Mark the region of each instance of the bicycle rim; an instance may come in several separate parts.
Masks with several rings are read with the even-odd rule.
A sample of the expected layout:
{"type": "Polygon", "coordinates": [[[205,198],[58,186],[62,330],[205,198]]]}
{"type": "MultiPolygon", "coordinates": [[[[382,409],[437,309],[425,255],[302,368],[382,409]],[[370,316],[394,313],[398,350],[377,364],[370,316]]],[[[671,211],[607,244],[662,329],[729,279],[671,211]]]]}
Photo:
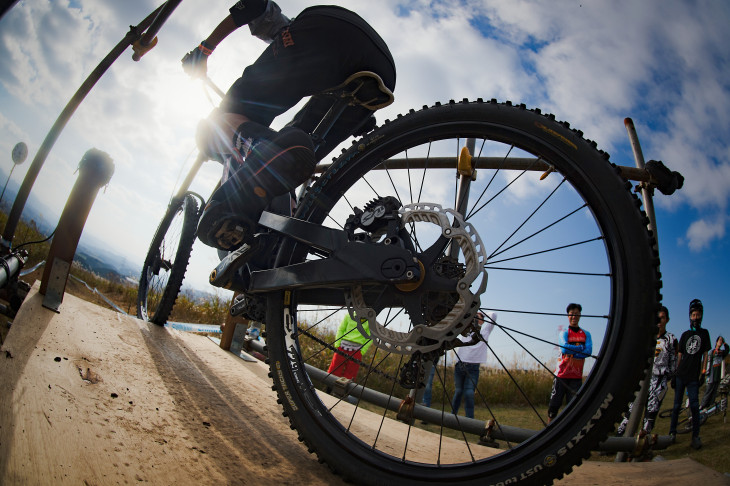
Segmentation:
{"type": "Polygon", "coordinates": [[[161,325],[166,323],[171,313],[184,278],[195,238],[198,203],[192,196],[188,195],[181,200],[171,205],[159,226],[151,244],[143,266],[138,288],[137,317],[161,325]]]}
{"type": "MultiPolygon", "coordinates": [[[[479,310],[500,314],[489,341],[489,364],[474,394],[478,421],[451,415],[454,358],[437,370],[427,426],[420,423],[424,409],[398,417],[396,410],[418,391],[402,385],[403,368],[413,355],[374,346],[366,353],[356,381],[359,387],[341,389],[349,393],[344,399],[324,392],[333,383],[326,371],[334,350],[334,331],[347,310],[345,296],[357,293],[353,288],[330,288],[324,300],[320,289],[300,289],[268,295],[267,331],[271,373],[286,415],[313,452],[348,479],[369,485],[387,481],[401,484],[529,481],[549,483],[589,455],[592,447],[605,437],[630,399],[652,353],[651,335],[659,298],[658,266],[638,203],[602,153],[565,124],[519,105],[477,102],[436,105],[386,123],[344,152],[309,190],[296,214],[299,218],[341,229],[356,207],[365,208],[371,200],[392,196],[405,204],[439,203],[444,208],[457,207],[456,161],[467,138],[476,139],[471,154],[476,167],[463,218],[480,236],[486,254],[487,290],[479,296],[479,310]],[[565,307],[570,301],[583,304],[581,326],[593,335],[593,355],[586,360],[584,385],[549,426],[545,413],[556,362],[558,328],[566,326],[565,307]],[[478,443],[486,427],[500,449],[478,443]],[[548,169],[534,172],[535,163],[548,169]],[[370,389],[381,393],[373,400],[370,389]]],[[[375,311],[385,332],[409,333],[414,327],[410,314],[396,304],[403,289],[386,286],[359,291],[375,311]],[[386,294],[389,305],[377,305],[386,294]]],[[[416,249],[426,250],[442,230],[427,222],[411,222],[408,232],[416,249]]],[[[320,258],[305,248],[289,243],[280,250],[280,264],[320,258]]],[[[443,306],[455,306],[453,294],[422,295],[423,309],[433,309],[432,300],[443,306]]],[[[458,270],[468,260],[458,251],[439,260],[439,265],[458,270]]]]}

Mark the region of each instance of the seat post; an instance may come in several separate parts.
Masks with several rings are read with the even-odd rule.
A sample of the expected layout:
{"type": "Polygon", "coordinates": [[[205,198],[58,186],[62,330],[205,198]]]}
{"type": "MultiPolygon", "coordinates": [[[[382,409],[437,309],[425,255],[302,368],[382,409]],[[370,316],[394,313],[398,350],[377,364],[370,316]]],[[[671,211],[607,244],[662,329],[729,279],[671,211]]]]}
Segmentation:
{"type": "Polygon", "coordinates": [[[346,98],[339,98],[334,102],[325,115],[311,134],[311,137],[316,151],[323,142],[324,139],[347,107],[349,103],[346,98]]]}

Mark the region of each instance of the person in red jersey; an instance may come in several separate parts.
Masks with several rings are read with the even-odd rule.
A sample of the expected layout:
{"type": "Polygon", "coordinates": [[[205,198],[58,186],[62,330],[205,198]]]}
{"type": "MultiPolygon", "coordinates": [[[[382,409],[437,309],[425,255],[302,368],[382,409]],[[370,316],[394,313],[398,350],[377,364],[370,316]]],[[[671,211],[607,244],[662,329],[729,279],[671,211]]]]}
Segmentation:
{"type": "Polygon", "coordinates": [[[585,358],[589,357],[592,352],[592,342],[590,333],[579,327],[582,308],[581,304],[571,303],[566,308],[570,327],[560,333],[559,340],[560,356],[551,393],[548,409],[548,424],[555,418],[563,401],[568,401],[575,395],[582,384],[585,358]]]}

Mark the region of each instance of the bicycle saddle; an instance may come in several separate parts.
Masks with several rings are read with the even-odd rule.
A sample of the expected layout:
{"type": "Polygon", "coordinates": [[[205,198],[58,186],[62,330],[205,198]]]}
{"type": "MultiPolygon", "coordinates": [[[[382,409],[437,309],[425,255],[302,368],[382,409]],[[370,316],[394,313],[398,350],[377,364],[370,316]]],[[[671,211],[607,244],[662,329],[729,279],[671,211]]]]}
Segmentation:
{"type": "Polygon", "coordinates": [[[341,84],[335,87],[325,90],[320,94],[332,96],[339,98],[349,98],[351,106],[359,105],[364,107],[373,111],[383,108],[393,103],[394,96],[391,90],[385,86],[379,75],[370,71],[360,71],[351,75],[341,84]]]}

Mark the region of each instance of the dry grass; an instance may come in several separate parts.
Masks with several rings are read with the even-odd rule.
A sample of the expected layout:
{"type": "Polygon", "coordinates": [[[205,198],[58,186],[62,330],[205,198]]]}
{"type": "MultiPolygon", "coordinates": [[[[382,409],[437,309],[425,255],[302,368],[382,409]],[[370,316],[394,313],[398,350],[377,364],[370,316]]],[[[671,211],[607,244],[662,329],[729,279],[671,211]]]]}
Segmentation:
{"type": "MultiPolygon", "coordinates": [[[[509,373],[503,369],[483,368],[480,373],[475,402],[493,405],[508,405],[516,407],[546,407],[548,402],[552,385],[552,375],[543,369],[528,369],[516,358],[506,365],[509,373]]],[[[392,354],[388,355],[372,345],[361,360],[379,371],[368,373],[367,367],[361,367],[356,381],[380,392],[400,396],[406,395],[409,391],[393,383],[393,378],[399,376],[399,370],[408,362],[408,357],[392,354]]],[[[327,369],[334,352],[314,340],[302,335],[300,341],[305,359],[308,363],[321,369],[327,369]]],[[[453,381],[454,371],[451,365],[445,369],[441,365],[434,380],[432,394],[434,403],[440,402],[442,397],[452,398],[454,392],[453,381]]],[[[334,343],[336,334],[329,330],[320,331],[312,329],[309,332],[325,343],[334,343]]]]}

